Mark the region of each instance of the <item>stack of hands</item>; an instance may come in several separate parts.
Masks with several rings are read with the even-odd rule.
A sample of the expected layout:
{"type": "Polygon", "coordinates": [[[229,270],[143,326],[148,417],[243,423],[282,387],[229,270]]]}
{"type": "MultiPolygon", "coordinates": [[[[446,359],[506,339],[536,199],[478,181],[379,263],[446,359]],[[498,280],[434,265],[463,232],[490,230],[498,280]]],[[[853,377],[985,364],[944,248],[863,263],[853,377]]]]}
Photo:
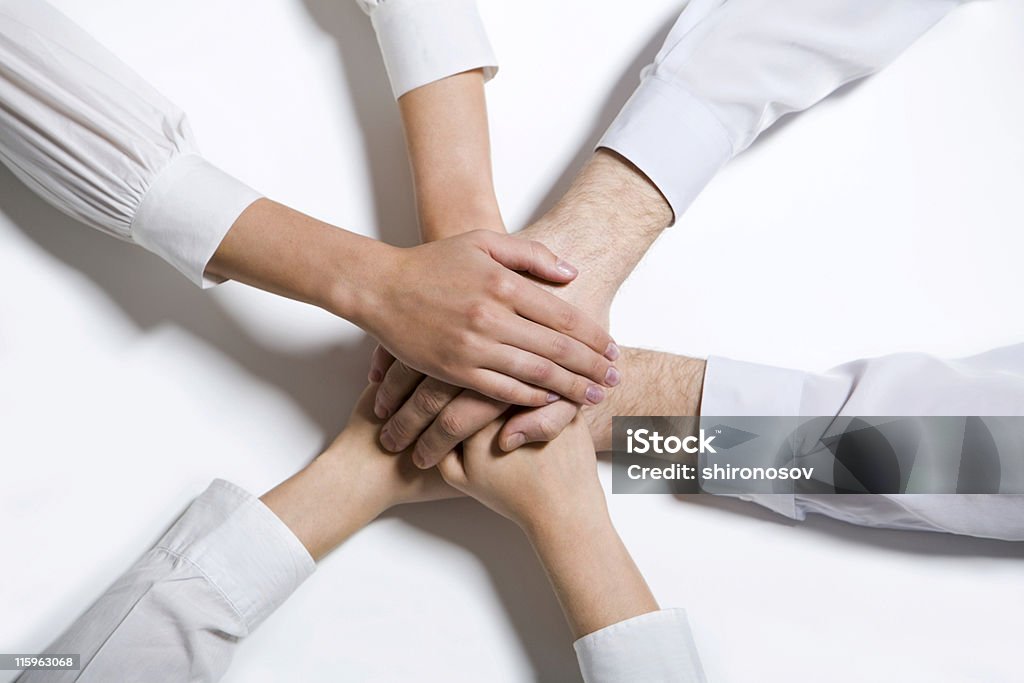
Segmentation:
{"type": "Polygon", "coordinates": [[[373,412],[374,395],[379,385],[373,384],[363,392],[347,426],[330,446],[306,468],[262,497],[263,502],[281,518],[317,560],[392,506],[468,495],[518,525],[529,539],[548,574],[576,638],[659,608],[613,526],[598,476],[593,441],[583,418],[575,417],[561,435],[549,443],[527,445],[505,454],[495,443],[499,425],[496,421],[464,442],[460,453],[450,453],[434,468],[424,471],[412,466],[406,453],[393,454],[378,446],[377,434],[382,422],[373,412]]]}

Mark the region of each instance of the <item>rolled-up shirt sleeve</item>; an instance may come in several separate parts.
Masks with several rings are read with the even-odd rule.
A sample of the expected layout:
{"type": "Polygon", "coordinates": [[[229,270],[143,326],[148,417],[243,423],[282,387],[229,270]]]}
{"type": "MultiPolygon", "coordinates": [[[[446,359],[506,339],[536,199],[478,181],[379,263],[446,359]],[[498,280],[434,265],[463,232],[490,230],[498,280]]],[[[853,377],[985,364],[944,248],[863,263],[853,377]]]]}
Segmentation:
{"type": "Polygon", "coordinates": [[[808,108],[844,84],[878,71],[958,4],[961,0],[847,0],[823,2],[816,0],[694,0],[686,6],[653,62],[641,72],[641,83],[597,145],[617,152],[643,171],[660,190],[678,218],[725,163],[748,146],[783,115],[808,108]]]}
{"type": "Polygon", "coordinates": [[[203,275],[207,264],[235,220],[260,194],[201,158],[184,113],[73,22],[45,2],[37,0],[5,0],[0,3],[0,160],[26,185],[58,209],[85,224],[156,253],[198,285],[205,287],[216,283],[203,275]]]}
{"type": "Polygon", "coordinates": [[[685,611],[680,609],[666,609],[638,616],[609,626],[581,638],[573,644],[585,683],[632,683],[638,681],[653,683],[698,683],[706,680],[685,611]]]}
{"type": "Polygon", "coordinates": [[[475,0],[355,0],[371,18],[395,98],[411,90],[458,73],[481,68],[486,79],[492,78],[497,71],[497,62],[481,19],[475,0]]]}

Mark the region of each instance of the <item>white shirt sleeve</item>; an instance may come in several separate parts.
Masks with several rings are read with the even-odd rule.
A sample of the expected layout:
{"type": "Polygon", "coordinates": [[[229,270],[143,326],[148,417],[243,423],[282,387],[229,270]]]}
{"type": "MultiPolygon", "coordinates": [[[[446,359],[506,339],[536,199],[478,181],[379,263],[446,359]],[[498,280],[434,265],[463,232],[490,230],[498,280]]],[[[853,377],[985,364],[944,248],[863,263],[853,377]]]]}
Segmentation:
{"type": "Polygon", "coordinates": [[[5,0],[0,3],[0,160],[22,181],[51,204],[81,222],[156,253],[201,287],[215,284],[203,276],[206,265],[237,216],[261,195],[205,161],[199,154],[184,114],[84,31],[47,3],[37,0],[5,0]]]}
{"type": "MultiPolygon", "coordinates": [[[[713,357],[707,363],[701,406],[703,416],[1003,416],[1024,415],[1024,343],[957,360],[942,360],[922,354],[906,353],[855,361],[818,374],[713,357]]],[[[859,525],[911,530],[935,531],[1024,542],[1024,494],[985,494],[930,495],[924,494],[847,495],[761,494],[739,496],[797,520],[811,512],[859,525]]]]}
{"type": "Polygon", "coordinates": [[[47,649],[51,653],[80,653],[80,671],[28,671],[19,679],[20,683],[87,681],[117,681],[125,683],[161,681],[191,681],[205,683],[219,680],[227,669],[240,639],[246,637],[313,572],[314,562],[300,542],[280,519],[256,497],[226,481],[216,480],[183,514],[162,539],[122,576],[47,649]]]}
{"type": "Polygon", "coordinates": [[[648,683],[698,683],[706,680],[685,612],[680,609],[668,609],[642,615],[609,626],[580,638],[574,644],[583,679],[587,683],[630,683],[641,681],[648,683]]]}
{"type": "Polygon", "coordinates": [[[842,85],[879,70],[958,4],[957,0],[692,0],[681,14],[653,63],[643,70],[640,85],[597,145],[616,151],[642,170],[664,195],[678,219],[725,162],[751,144],[759,134],[785,114],[806,109],[842,85]]]}
{"type": "Polygon", "coordinates": [[[475,69],[483,69],[485,79],[489,80],[497,71],[497,62],[482,23],[475,0],[355,0],[371,18],[396,100],[411,90],[452,75],[475,69]]]}

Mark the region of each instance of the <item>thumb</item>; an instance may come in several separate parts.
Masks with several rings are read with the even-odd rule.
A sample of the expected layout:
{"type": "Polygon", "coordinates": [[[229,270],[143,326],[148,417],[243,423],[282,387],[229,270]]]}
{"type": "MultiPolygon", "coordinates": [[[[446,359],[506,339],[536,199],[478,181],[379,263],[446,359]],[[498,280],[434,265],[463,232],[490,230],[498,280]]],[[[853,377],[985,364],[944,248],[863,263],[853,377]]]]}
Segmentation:
{"type": "Polygon", "coordinates": [[[436,464],[436,466],[442,477],[450,486],[466,494],[469,483],[468,479],[461,456],[454,451],[452,451],[436,464]]]}
{"type": "Polygon", "coordinates": [[[492,258],[506,267],[515,271],[526,272],[546,281],[563,284],[573,281],[578,274],[578,269],[558,257],[540,242],[509,236],[494,236],[497,237],[488,243],[488,250],[492,258]]]}

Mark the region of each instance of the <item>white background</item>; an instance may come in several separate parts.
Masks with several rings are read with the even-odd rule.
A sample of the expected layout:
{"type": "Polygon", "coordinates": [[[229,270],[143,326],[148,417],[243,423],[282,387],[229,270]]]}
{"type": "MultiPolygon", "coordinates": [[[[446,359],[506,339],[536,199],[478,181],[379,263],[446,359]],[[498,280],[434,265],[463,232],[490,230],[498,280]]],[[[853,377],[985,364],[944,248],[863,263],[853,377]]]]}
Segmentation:
{"type": "MultiPolygon", "coordinates": [[[[993,0],[959,9],[884,72],[774,129],[722,173],[678,224],[660,240],[615,303],[612,328],[620,342],[695,355],[714,354],[817,371],[850,359],[906,349],[958,356],[1024,340],[1021,310],[1024,203],[1024,2],[993,0]]],[[[370,343],[358,329],[317,310],[232,284],[203,294],[155,257],[74,224],[0,172],[0,652],[39,652],[149,546],[213,477],[225,477],[259,493],[297,470],[341,424],[364,380],[370,343]]],[[[871,531],[816,518],[797,525],[740,501],[624,495],[610,499],[614,520],[663,605],[687,607],[709,678],[715,681],[1020,681],[1019,645],[1024,628],[1024,547],[934,534],[871,531]]],[[[335,224],[406,245],[416,238],[413,202],[399,123],[369,23],[350,0],[188,0],[160,3],[61,0],[58,5],[187,111],[207,157],[266,194],[335,224]]],[[[228,681],[573,681],[578,676],[567,630],[535,559],[514,527],[467,500],[408,508],[387,515],[322,563],[315,576],[241,647],[228,681]]],[[[485,0],[481,5],[502,69],[488,88],[498,190],[509,226],[520,228],[555,198],[637,81],[637,71],[655,52],[682,3],[673,1],[485,0]]]]}

